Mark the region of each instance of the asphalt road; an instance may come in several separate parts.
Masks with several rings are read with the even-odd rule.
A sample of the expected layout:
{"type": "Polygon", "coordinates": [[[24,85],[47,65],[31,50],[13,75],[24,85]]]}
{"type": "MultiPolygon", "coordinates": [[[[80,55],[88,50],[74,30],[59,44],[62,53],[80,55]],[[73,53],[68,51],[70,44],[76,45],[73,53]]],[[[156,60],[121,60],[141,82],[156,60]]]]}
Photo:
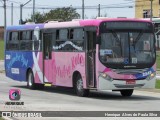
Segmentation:
{"type": "MultiPolygon", "coordinates": [[[[104,91],[106,92],[98,92],[92,91],[89,97],[79,97],[75,95],[72,89],[64,88],[45,88],[43,91],[39,90],[30,90],[26,88],[26,83],[24,82],[20,82],[14,81],[6,77],[4,73],[0,73],[0,111],[8,111],[12,110],[17,111],[160,111],[160,93],[143,91],[135,91],[132,97],[127,98],[121,97],[120,93],[118,92],[104,91]],[[10,101],[9,98],[9,90],[13,88],[20,89],[21,91],[21,97],[20,102],[24,102],[23,106],[14,107],[16,106],[9,106],[5,105],[5,102],[10,101]]],[[[146,118],[112,118],[114,120],[146,120],[146,118]]],[[[82,117],[84,118],[64,118],[62,119],[73,120],[77,119],[79,120],[84,119],[91,120],[94,118],[86,118],[82,117]]],[[[147,120],[157,120],[160,118],[147,118],[147,120]]],[[[100,119],[111,120],[111,118],[100,118],[100,119]]],[[[21,120],[22,118],[17,118],[13,120],[21,120]]],[[[55,119],[61,120],[62,118],[53,118],[55,119]]],[[[94,119],[97,120],[97,118],[94,119]]]]}

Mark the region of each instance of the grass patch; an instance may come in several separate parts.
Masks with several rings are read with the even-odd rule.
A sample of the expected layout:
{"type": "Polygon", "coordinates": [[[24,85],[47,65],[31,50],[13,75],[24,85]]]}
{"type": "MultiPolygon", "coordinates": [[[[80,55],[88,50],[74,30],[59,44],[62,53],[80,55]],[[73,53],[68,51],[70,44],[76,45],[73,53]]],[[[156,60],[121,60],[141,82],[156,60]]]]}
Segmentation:
{"type": "Polygon", "coordinates": [[[158,50],[157,54],[156,58],[157,56],[156,62],[157,60],[156,64],[157,62],[157,69],[159,69],[160,71],[160,50],[159,52],[158,50]]]}
{"type": "Polygon", "coordinates": [[[1,116],[0,119],[0,120],[4,120],[1,116]]]}
{"type": "Polygon", "coordinates": [[[156,83],[156,89],[160,89],[160,80],[157,80],[156,83]]]}
{"type": "Polygon", "coordinates": [[[0,120],[5,120],[1,117],[0,115],[0,120]]]}
{"type": "Polygon", "coordinates": [[[4,60],[4,41],[2,40],[0,40],[0,60],[4,60]]]}

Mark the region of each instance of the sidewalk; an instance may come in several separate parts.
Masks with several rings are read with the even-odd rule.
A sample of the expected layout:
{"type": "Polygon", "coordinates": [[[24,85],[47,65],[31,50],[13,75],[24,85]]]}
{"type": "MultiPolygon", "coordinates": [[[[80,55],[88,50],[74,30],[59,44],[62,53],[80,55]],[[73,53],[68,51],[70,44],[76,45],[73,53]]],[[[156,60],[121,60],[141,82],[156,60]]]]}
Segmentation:
{"type": "Polygon", "coordinates": [[[160,75],[156,75],[156,77],[159,81],[160,79],[160,75]]]}
{"type": "Polygon", "coordinates": [[[0,73],[5,71],[4,64],[4,60],[0,60],[0,73]]]}

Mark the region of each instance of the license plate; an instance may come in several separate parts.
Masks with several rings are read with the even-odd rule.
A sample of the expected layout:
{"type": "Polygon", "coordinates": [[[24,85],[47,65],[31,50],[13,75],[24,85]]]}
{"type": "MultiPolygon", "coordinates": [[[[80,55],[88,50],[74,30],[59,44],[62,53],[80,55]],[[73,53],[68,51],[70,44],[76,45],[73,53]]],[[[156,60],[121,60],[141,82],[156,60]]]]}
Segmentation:
{"type": "Polygon", "coordinates": [[[136,84],[136,81],[134,80],[126,80],[126,84],[136,84]]]}

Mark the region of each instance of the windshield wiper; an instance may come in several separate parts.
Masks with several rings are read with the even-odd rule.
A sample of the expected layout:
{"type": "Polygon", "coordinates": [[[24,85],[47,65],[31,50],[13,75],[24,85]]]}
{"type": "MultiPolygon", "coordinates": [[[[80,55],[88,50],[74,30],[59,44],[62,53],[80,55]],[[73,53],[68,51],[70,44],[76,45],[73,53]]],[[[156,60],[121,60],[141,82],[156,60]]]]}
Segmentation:
{"type": "Polygon", "coordinates": [[[120,44],[121,54],[122,56],[122,47],[121,38],[120,40],[116,32],[112,30],[111,31],[112,35],[116,38],[116,42],[117,40],[120,44]]]}
{"type": "Polygon", "coordinates": [[[139,41],[142,36],[144,32],[145,31],[141,31],[136,38],[135,41],[134,48],[136,44],[138,41],[139,41]]]}
{"type": "Polygon", "coordinates": [[[116,39],[116,42],[117,40],[120,44],[121,42],[121,41],[118,37],[117,33],[115,31],[111,30],[111,32],[116,39]]]}

